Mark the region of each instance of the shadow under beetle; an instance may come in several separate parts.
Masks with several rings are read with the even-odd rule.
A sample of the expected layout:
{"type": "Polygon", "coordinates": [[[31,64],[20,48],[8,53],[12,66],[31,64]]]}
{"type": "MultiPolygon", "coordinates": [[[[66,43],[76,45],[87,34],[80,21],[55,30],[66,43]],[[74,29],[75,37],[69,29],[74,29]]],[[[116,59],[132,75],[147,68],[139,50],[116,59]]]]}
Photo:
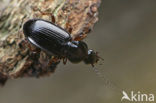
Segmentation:
{"type": "Polygon", "coordinates": [[[46,52],[55,57],[61,59],[59,58],[63,58],[65,60],[64,63],[65,64],[67,59],[73,63],[77,63],[83,61],[87,64],[91,64],[93,66],[98,61],[100,57],[97,54],[97,53],[92,50],[89,50],[87,45],[86,43],[82,41],[72,40],[72,38],[69,33],[60,27],[51,22],[41,19],[30,19],[25,23],[23,27],[23,31],[25,36],[31,44],[32,44],[46,52]]]}

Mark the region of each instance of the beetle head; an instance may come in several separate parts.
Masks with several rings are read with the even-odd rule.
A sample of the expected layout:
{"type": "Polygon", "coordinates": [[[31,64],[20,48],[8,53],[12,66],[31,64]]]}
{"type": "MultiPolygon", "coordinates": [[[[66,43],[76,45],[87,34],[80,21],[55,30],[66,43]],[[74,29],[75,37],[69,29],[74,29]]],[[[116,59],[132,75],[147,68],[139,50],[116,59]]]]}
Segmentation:
{"type": "Polygon", "coordinates": [[[84,59],[84,63],[87,64],[91,64],[94,68],[94,64],[98,62],[100,58],[101,59],[104,60],[102,58],[98,56],[98,53],[90,49],[89,51],[88,49],[88,56],[84,59]]]}

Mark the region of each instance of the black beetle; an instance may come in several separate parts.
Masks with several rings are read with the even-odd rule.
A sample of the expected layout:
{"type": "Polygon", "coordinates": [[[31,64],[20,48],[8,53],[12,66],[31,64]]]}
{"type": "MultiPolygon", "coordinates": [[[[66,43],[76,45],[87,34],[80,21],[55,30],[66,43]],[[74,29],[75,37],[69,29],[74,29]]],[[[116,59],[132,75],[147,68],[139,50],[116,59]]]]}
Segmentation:
{"type": "Polygon", "coordinates": [[[87,64],[92,64],[92,65],[98,61],[99,60],[99,56],[97,56],[97,53],[92,50],[89,50],[86,43],[82,41],[76,41],[72,40],[72,38],[69,33],[60,27],[56,25],[51,22],[41,19],[30,19],[24,24],[23,29],[24,34],[28,41],[37,47],[41,49],[54,56],[56,56],[64,58],[64,57],[68,59],[70,61],[74,63],[79,63],[77,62],[83,61],[87,64]]]}

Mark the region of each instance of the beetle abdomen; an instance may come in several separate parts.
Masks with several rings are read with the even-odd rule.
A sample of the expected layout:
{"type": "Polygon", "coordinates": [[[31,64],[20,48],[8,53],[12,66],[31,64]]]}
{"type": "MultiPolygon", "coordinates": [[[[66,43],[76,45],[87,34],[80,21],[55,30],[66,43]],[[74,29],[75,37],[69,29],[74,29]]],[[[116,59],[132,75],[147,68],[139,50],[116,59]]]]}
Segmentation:
{"type": "Polygon", "coordinates": [[[28,21],[24,24],[24,28],[23,26],[25,36],[29,38],[27,39],[36,46],[42,49],[51,53],[52,54],[58,55],[62,54],[62,49],[61,49],[63,45],[64,44],[68,42],[71,38],[69,34],[65,31],[59,27],[47,21],[39,19],[33,19],[28,21]]]}

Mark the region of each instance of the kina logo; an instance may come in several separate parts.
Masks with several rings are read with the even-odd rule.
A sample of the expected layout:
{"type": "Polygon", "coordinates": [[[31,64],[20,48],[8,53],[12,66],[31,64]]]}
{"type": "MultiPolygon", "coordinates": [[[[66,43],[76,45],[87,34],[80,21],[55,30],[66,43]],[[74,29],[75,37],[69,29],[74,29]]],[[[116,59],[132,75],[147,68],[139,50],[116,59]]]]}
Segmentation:
{"type": "Polygon", "coordinates": [[[150,93],[150,94],[141,93],[140,91],[137,92],[131,91],[131,93],[129,94],[124,91],[122,91],[123,97],[122,95],[121,101],[128,100],[126,101],[130,101],[134,102],[132,101],[137,102],[135,101],[141,102],[145,101],[152,102],[154,101],[154,94],[150,93]]]}

